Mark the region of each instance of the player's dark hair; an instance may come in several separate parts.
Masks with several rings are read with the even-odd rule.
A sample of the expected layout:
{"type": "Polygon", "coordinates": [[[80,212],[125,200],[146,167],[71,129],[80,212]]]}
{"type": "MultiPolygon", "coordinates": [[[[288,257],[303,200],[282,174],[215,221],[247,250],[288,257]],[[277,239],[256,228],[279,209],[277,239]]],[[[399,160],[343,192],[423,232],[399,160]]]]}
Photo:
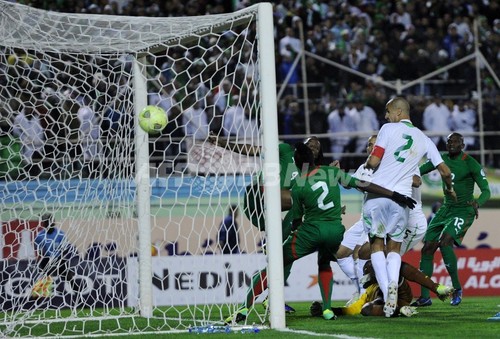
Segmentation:
{"type": "Polygon", "coordinates": [[[298,143],[295,145],[294,160],[296,165],[301,172],[306,172],[309,168],[314,166],[315,165],[315,161],[313,153],[309,147],[302,143],[298,143]]]}
{"type": "Polygon", "coordinates": [[[315,160],[315,165],[318,166],[323,165],[324,163],[324,156],[321,142],[320,142],[318,137],[314,136],[311,136],[304,141],[304,144],[308,144],[307,143],[310,139],[317,140],[319,144],[319,150],[317,156],[314,160],[315,160]]]}
{"type": "Polygon", "coordinates": [[[453,132],[447,136],[447,140],[454,136],[459,137],[461,140],[463,144],[464,140],[464,139],[462,134],[455,132],[453,132]]]}

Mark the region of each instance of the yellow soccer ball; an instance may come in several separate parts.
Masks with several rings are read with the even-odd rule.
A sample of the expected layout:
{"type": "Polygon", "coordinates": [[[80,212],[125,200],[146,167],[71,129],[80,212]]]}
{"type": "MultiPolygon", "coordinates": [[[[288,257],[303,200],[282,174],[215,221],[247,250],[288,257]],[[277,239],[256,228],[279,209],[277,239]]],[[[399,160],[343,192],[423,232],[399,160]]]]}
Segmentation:
{"type": "Polygon", "coordinates": [[[166,126],[168,121],[167,114],[163,108],[157,106],[147,105],[139,114],[139,124],[142,129],[149,134],[159,134],[166,126]]]}

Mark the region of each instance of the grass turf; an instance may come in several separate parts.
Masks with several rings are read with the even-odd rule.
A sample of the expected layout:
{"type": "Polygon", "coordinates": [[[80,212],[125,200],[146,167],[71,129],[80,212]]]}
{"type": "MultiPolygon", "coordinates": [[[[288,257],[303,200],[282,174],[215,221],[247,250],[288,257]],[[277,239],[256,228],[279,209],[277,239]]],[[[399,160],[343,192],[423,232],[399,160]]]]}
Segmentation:
{"type": "MultiPolygon", "coordinates": [[[[500,322],[488,321],[487,318],[492,316],[500,310],[500,297],[465,297],[462,303],[456,307],[450,306],[448,302],[442,302],[434,298],[432,307],[418,308],[419,313],[411,318],[400,317],[396,318],[349,316],[340,317],[334,321],[327,321],[320,318],[314,318],[309,315],[309,309],[310,303],[289,303],[298,311],[294,314],[290,314],[286,316],[287,331],[283,332],[274,330],[262,330],[258,333],[249,333],[245,336],[257,336],[262,339],[267,338],[327,337],[334,338],[462,338],[500,338],[500,322]]],[[[125,338],[158,339],[168,334],[161,332],[154,333],[154,325],[150,323],[149,326],[144,323],[147,333],[142,334],[138,331],[126,331],[121,335],[112,335],[122,332],[118,330],[105,334],[107,338],[125,338]]],[[[220,338],[234,338],[242,336],[240,332],[222,333],[205,334],[215,339],[220,338]]],[[[197,334],[184,332],[175,334],[171,333],[167,335],[177,338],[186,338],[196,336],[197,334]]],[[[128,329],[127,322],[132,320],[121,319],[119,328],[128,329]]],[[[136,318],[132,327],[141,327],[142,320],[136,318]]],[[[247,323],[258,322],[258,319],[250,314],[247,323]]],[[[34,330],[28,336],[45,336],[47,333],[38,333],[34,330]]],[[[92,320],[83,325],[89,331],[92,327],[92,320]]],[[[341,306],[343,302],[335,301],[332,306],[341,306]]],[[[105,323],[98,327],[102,329],[107,327],[105,323]]],[[[79,336],[83,332],[78,332],[71,335],[79,336]]]]}

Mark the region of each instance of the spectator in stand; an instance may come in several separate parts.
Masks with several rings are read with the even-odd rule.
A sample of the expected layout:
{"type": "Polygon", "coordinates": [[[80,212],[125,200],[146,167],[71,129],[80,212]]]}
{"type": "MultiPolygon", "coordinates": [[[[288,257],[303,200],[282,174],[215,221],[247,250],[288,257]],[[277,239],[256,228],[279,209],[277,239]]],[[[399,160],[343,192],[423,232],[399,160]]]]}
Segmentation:
{"type": "Polygon", "coordinates": [[[346,104],[342,102],[340,103],[337,102],[337,106],[333,108],[331,112],[328,116],[328,123],[329,129],[331,150],[333,160],[342,160],[342,154],[347,146],[351,143],[352,137],[348,135],[337,136],[337,133],[356,132],[356,121],[352,116],[346,104]]]}
{"type": "Polygon", "coordinates": [[[455,23],[451,23],[448,27],[448,31],[446,35],[443,40],[442,44],[444,49],[448,54],[450,61],[454,61],[458,59],[460,49],[465,48],[464,44],[464,40],[462,36],[458,32],[457,26],[455,23]]]}
{"type": "MultiPolygon", "coordinates": [[[[484,127],[485,131],[493,131],[495,132],[500,130],[500,93],[497,93],[495,97],[485,100],[485,105],[484,112],[489,112],[484,117],[484,127]]],[[[488,154],[488,159],[487,164],[492,167],[499,168],[500,166],[500,155],[499,155],[492,152],[488,154]]],[[[500,136],[496,135],[489,135],[484,138],[485,145],[500,145],[500,136]]]]}
{"type": "Polygon", "coordinates": [[[351,108],[350,114],[354,117],[355,121],[355,130],[364,136],[357,137],[355,153],[364,153],[366,148],[366,137],[375,134],[379,129],[379,122],[376,114],[374,110],[370,107],[365,105],[363,97],[356,96],[353,98],[354,106],[352,110],[351,108]]]}
{"type": "MultiPolygon", "coordinates": [[[[311,101],[309,106],[310,110],[309,117],[310,115],[310,130],[312,135],[316,135],[324,133],[324,131],[328,130],[328,126],[327,115],[325,111],[322,106],[320,106],[316,101],[311,101]]],[[[320,142],[323,148],[327,148],[325,146],[329,144],[328,138],[319,138],[320,142]]]]}
{"type": "Polygon", "coordinates": [[[14,119],[13,124],[13,134],[20,139],[22,145],[21,152],[23,157],[23,161],[25,164],[26,174],[33,178],[38,176],[41,172],[42,166],[41,161],[43,157],[43,151],[45,143],[45,139],[44,130],[41,124],[39,115],[31,101],[26,101],[22,109],[14,119]]]}
{"type": "Polygon", "coordinates": [[[287,89],[285,90],[285,94],[289,94],[296,95],[297,93],[297,86],[300,81],[300,71],[299,62],[294,66],[294,59],[288,55],[283,55],[279,66],[278,81],[283,84],[288,77],[287,85],[287,89]]]}
{"type": "Polygon", "coordinates": [[[90,96],[86,95],[82,97],[82,104],[77,113],[77,117],[80,123],[79,132],[79,140],[83,157],[83,164],[82,173],[83,177],[90,177],[95,178],[98,174],[96,170],[99,164],[102,150],[102,145],[100,140],[101,134],[100,121],[99,117],[94,110],[91,104],[91,100],[90,96]]]}
{"type": "MultiPolygon", "coordinates": [[[[304,114],[299,104],[295,99],[289,103],[287,108],[285,110],[283,117],[283,134],[290,135],[305,134],[304,121],[304,114]]],[[[290,144],[294,144],[300,141],[300,138],[290,138],[285,141],[290,144]]]]}
{"type": "Polygon", "coordinates": [[[165,112],[169,112],[172,106],[176,105],[175,92],[173,83],[168,80],[163,73],[159,73],[157,85],[150,88],[148,95],[148,104],[156,106],[163,108],[165,112]]]}
{"type": "Polygon", "coordinates": [[[240,99],[240,96],[236,95],[232,95],[231,102],[233,103],[228,107],[223,115],[222,123],[224,136],[229,137],[234,137],[243,135],[243,131],[245,116],[245,110],[240,99]]]}
{"type": "Polygon", "coordinates": [[[342,48],[341,44],[344,42],[343,34],[346,34],[346,39],[349,39],[350,31],[350,27],[346,22],[344,17],[340,15],[337,15],[334,21],[335,23],[330,29],[330,30],[333,34],[334,41],[333,41],[337,49],[338,48],[342,48]]]}
{"type": "Polygon", "coordinates": [[[288,57],[294,59],[297,54],[302,50],[302,44],[300,40],[296,36],[292,27],[287,27],[285,30],[285,36],[279,40],[279,52],[282,57],[288,57]]]}
{"type": "Polygon", "coordinates": [[[299,15],[302,20],[304,26],[304,30],[310,30],[316,25],[320,24],[322,20],[320,9],[318,4],[317,4],[312,0],[307,0],[304,7],[301,7],[299,11],[299,15]]]}
{"type": "Polygon", "coordinates": [[[10,132],[10,123],[6,121],[0,121],[0,180],[5,180],[7,181],[16,180],[19,174],[22,159],[21,154],[21,144],[18,138],[14,137],[10,132]]]}
{"type": "MultiPolygon", "coordinates": [[[[324,2],[314,1],[296,2],[282,1],[274,4],[274,14],[277,24],[274,32],[280,55],[287,54],[293,59],[292,53],[300,52],[301,44],[296,35],[298,22],[302,21],[305,27],[311,22],[317,23],[312,26],[314,37],[305,47],[326,59],[347,64],[351,44],[365,33],[369,51],[362,50],[368,55],[373,54],[375,58],[370,58],[364,67],[358,67],[362,72],[376,75],[384,80],[408,79],[412,80],[447,64],[454,59],[467,54],[473,42],[471,20],[478,17],[480,50],[495,72],[499,74],[496,59],[498,52],[498,38],[500,30],[500,21],[497,14],[498,1],[481,2],[472,4],[464,0],[453,0],[451,8],[447,1],[433,1],[423,5],[419,2],[401,0],[390,2],[369,0],[359,1],[336,1],[324,2]],[[453,29],[453,25],[457,25],[457,33],[463,37],[463,44],[459,44],[454,54],[443,46],[448,28],[453,29]],[[288,49],[281,46],[284,41],[292,42],[288,49]],[[407,49],[410,39],[416,45],[411,49],[407,49]],[[312,16],[306,15],[309,9],[313,10],[312,16]],[[334,37],[328,36],[325,31],[331,31],[334,37]],[[411,73],[405,68],[413,65],[411,73]],[[284,36],[283,41],[278,40],[284,36]]],[[[114,13],[125,15],[168,16],[174,17],[229,12],[245,7],[254,2],[240,1],[236,8],[227,1],[217,5],[190,2],[185,4],[176,0],[166,2],[158,6],[157,2],[130,1],[122,6],[115,1],[110,2],[114,13]]],[[[107,2],[92,3],[79,1],[72,6],[68,2],[32,1],[32,5],[56,11],[86,13],[108,13],[107,2]]],[[[9,77],[2,81],[2,90],[16,97],[15,91],[22,90],[28,77],[21,76],[25,70],[11,65],[7,69],[9,77]]],[[[114,91],[102,87],[112,87],[110,82],[100,80],[102,74],[109,76],[108,72],[97,66],[95,89],[96,112],[100,112],[104,99],[100,94],[114,98],[114,91]]],[[[324,90],[337,92],[338,87],[347,87],[351,79],[345,72],[325,64],[323,74],[329,74],[329,87],[324,90]]],[[[189,66],[187,62],[182,62],[182,52],[175,48],[171,48],[166,59],[176,61],[171,66],[172,81],[181,82],[189,66]]],[[[460,67],[456,67],[438,76],[444,80],[467,79],[476,76],[472,61],[460,67]]],[[[208,50],[201,57],[206,64],[224,64],[228,59],[222,54],[208,50]]],[[[419,94],[440,93],[445,96],[443,84],[431,85],[419,94]]],[[[490,116],[490,111],[485,110],[484,121],[495,121],[490,116]]],[[[309,82],[316,82],[309,79],[309,67],[315,63],[313,58],[305,58],[313,61],[307,68],[309,82]]],[[[468,92],[473,90],[470,80],[466,85],[468,92]]],[[[47,62],[46,73],[54,66],[47,62]]],[[[278,55],[276,69],[280,66],[281,59],[278,55]]],[[[76,76],[65,80],[78,81],[76,76]]],[[[388,98],[379,101],[384,105],[388,98]]],[[[168,69],[162,66],[162,71],[166,73],[168,69]]],[[[220,79],[223,75],[211,77],[220,79]]]]}
{"type": "Polygon", "coordinates": [[[412,25],[412,19],[410,13],[407,12],[405,7],[405,3],[402,1],[400,1],[396,3],[395,12],[391,13],[389,20],[391,24],[399,24],[403,25],[406,30],[412,25]]]}
{"type": "Polygon", "coordinates": [[[440,95],[435,95],[432,102],[425,109],[423,115],[423,126],[426,131],[429,132],[439,133],[440,135],[431,136],[431,139],[438,148],[443,150],[446,143],[446,138],[447,134],[450,130],[450,121],[451,113],[448,107],[444,104],[440,95]]]}
{"type": "Polygon", "coordinates": [[[185,127],[185,135],[193,140],[205,140],[209,133],[209,127],[206,114],[204,109],[202,100],[195,99],[196,95],[195,94],[191,94],[184,99],[184,103],[190,106],[184,110],[182,123],[185,127]]]}
{"type": "MultiPolygon", "coordinates": [[[[467,133],[475,132],[476,117],[476,113],[472,106],[472,102],[467,103],[463,100],[458,100],[455,106],[453,106],[453,110],[451,114],[451,121],[450,126],[451,130],[459,133],[463,135],[467,135],[467,133]]],[[[476,137],[472,135],[464,136],[464,150],[476,149],[476,137]]]]}
{"type": "Polygon", "coordinates": [[[225,112],[228,107],[232,106],[232,95],[235,94],[232,90],[232,84],[230,80],[228,79],[224,79],[221,84],[217,87],[217,91],[214,95],[213,100],[215,104],[220,112],[225,112]]]}

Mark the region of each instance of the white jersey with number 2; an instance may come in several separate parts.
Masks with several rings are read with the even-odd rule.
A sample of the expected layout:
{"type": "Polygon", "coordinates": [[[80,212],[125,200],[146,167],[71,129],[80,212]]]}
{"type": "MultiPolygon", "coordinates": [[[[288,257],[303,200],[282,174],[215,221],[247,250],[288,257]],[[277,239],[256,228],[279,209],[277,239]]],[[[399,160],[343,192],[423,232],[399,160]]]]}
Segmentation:
{"type": "Polygon", "coordinates": [[[382,151],[384,152],[377,170],[373,173],[372,182],[386,188],[408,196],[412,195],[412,181],[413,175],[418,167],[421,160],[425,155],[435,166],[443,162],[442,158],[434,143],[419,129],[413,126],[409,120],[404,119],[396,123],[387,123],[383,125],[378,134],[377,140],[374,149],[374,153],[382,151]]]}

